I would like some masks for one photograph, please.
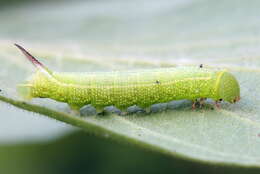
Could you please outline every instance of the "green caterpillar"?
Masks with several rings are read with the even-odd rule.
[[[103,72],[73,73],[53,72],[48,69],[22,47],[15,44],[32,63],[37,69],[36,73],[26,83],[18,85],[18,91],[24,98],[50,98],[58,101],[67,103],[73,110],[78,110],[85,105],[90,104],[100,111],[107,106],[114,106],[123,111],[130,106],[136,105],[142,108],[146,108],[153,104],[168,102],[174,100],[186,99],[194,101],[192,107],[195,108],[198,101],[202,101],[206,98],[210,98],[216,101],[216,105],[219,106],[218,102],[224,100],[228,102],[233,103],[240,99],[240,88],[238,83],[234,76],[225,70],[215,70],[198,67],[163,68],[134,71],[125,71]]]

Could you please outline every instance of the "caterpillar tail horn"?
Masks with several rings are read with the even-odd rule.
[[[44,75],[48,77],[52,76],[52,71],[51,71],[40,62],[26,50],[21,46],[17,44],[14,44],[25,56],[37,69],[36,73],[32,76],[32,78],[28,80],[24,83],[23,84],[19,84],[17,87],[18,94],[22,96],[25,99],[29,99],[33,98],[32,95],[33,79],[38,78],[36,77],[40,75],[38,74]]]
[[[49,70],[40,62],[26,50],[21,46],[17,44],[14,44],[25,56],[36,68],[45,70],[46,71],[49,73],[51,73],[51,71]]]

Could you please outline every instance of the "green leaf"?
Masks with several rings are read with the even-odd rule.
[[[1,95],[0,100],[26,110],[41,114],[81,128],[90,133],[155,151],[174,157],[218,165],[231,165],[249,167],[260,167],[260,120],[259,116],[260,110],[260,81],[259,76],[260,70],[259,51],[259,1],[251,1],[250,5],[245,1],[183,1],[177,2],[165,1],[164,3],[143,1],[143,6],[134,1],[126,3],[111,0],[108,4],[108,1],[66,2],[59,4],[52,3],[16,8],[0,11],[0,17],[1,25],[6,27],[0,28],[0,36],[5,39],[0,41],[0,68],[1,74],[0,81]],[[37,57],[45,58],[40,60],[51,69],[59,71],[102,71],[139,68],[151,68],[160,66],[197,65],[202,64],[217,68],[227,68],[236,76],[241,85],[241,101],[235,104],[223,104],[221,110],[204,109],[192,111],[187,103],[169,103],[169,110],[144,116],[140,115],[121,116],[111,115],[103,117],[99,116],[93,116],[82,118],[72,114],[66,104],[60,103],[47,99],[35,99],[30,102],[21,101],[15,91],[15,86],[32,73],[32,67],[10,43],[23,40],[22,45],[27,48]],[[64,10],[57,14],[56,8]],[[17,16],[25,17],[17,20]]]

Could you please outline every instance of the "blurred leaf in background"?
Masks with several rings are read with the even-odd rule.
[[[249,169],[233,167],[215,167],[197,163],[166,157],[157,153],[139,150],[132,146],[126,145],[119,145],[118,143],[112,142],[108,139],[106,140],[91,136],[86,136],[86,132],[77,132],[49,143],[40,143],[0,146],[0,173],[13,173],[26,174],[31,173],[46,174],[44,173],[52,174],[63,173],[61,174],[80,173],[97,173],[101,174],[120,173],[130,174],[135,173],[145,173],[149,174],[162,173],[198,173],[202,174],[215,173],[228,173],[232,174],[245,173],[259,173],[259,170],[255,169]]]
[[[198,65],[202,63],[206,66],[218,68],[227,68],[237,77],[241,85],[241,92],[242,100],[235,105],[223,104],[223,109],[219,111],[201,110],[194,112],[190,110],[189,104],[172,102],[168,106],[169,110],[148,116],[141,116],[135,115],[124,117],[111,115],[104,118],[92,117],[81,119],[72,115],[65,120],[69,112],[67,105],[47,99],[35,99],[29,103],[44,107],[52,111],[60,111],[63,115],[61,120],[74,125],[79,122],[81,127],[85,127],[86,132],[98,134],[95,129],[88,128],[89,124],[100,130],[99,135],[108,137],[106,141],[80,133],[71,134],[77,129],[62,123],[0,103],[0,122],[1,162],[4,173],[19,173],[19,169],[24,169],[24,173],[34,173],[40,168],[53,173],[75,172],[76,168],[83,172],[104,173],[104,170],[114,172],[125,170],[130,172],[135,161],[139,161],[138,171],[146,173],[171,172],[187,173],[192,172],[205,173],[232,172],[236,173],[259,172],[260,152],[260,139],[258,135],[260,131],[259,103],[260,85],[259,74],[260,70],[259,51],[260,35],[259,10],[260,2],[256,0],[249,1],[235,0],[226,1],[200,0],[165,0],[161,1],[147,0],[120,1],[116,0],[63,1],[62,0],[41,2],[27,1],[1,1],[0,14],[0,85],[2,100],[9,99],[20,100],[15,91],[15,86],[33,73],[33,68],[12,45],[15,41],[27,48],[51,69],[58,71],[100,71],[151,68],[163,66]],[[109,139],[116,139],[117,141],[137,145],[132,147],[111,143]],[[144,152],[135,148],[142,147],[156,152]],[[17,159],[17,172],[13,166]],[[87,165],[91,159],[94,165]],[[19,103],[24,109],[28,106]],[[48,152],[42,154],[41,149]],[[12,168],[14,172],[6,172]],[[93,154],[88,157],[83,154]],[[91,146],[86,142],[92,142]]]

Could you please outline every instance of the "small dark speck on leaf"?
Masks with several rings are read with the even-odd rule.
[[[160,84],[161,83],[157,80],[156,79],[156,84]]]
[[[198,67],[203,68],[203,64],[199,64],[201,65]]]

